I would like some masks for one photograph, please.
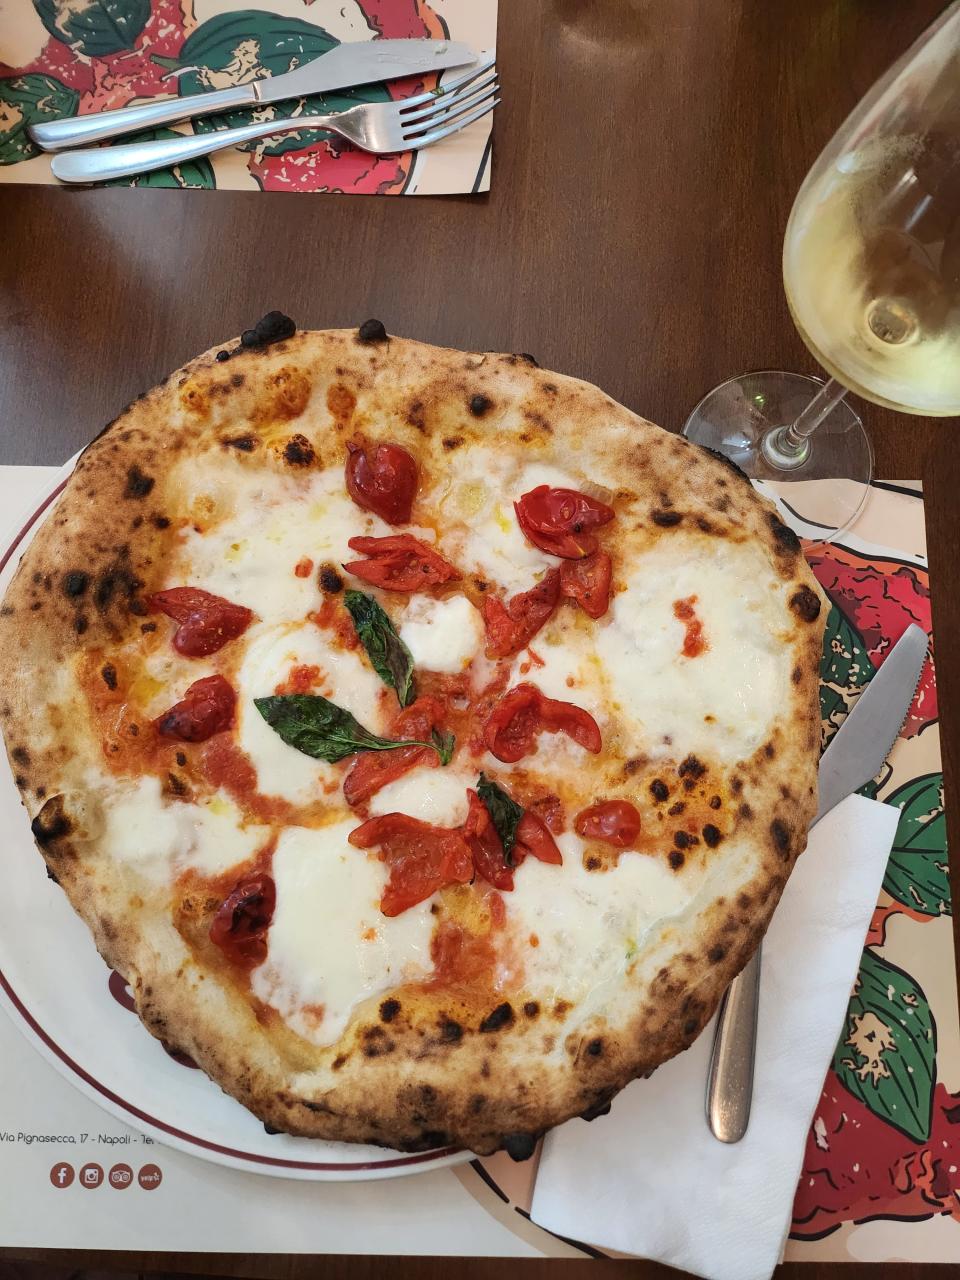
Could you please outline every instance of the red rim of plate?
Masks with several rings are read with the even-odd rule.
[[[459,1153],[459,1147],[445,1147],[428,1152],[397,1156],[387,1159],[352,1163],[305,1161],[266,1156],[231,1148],[186,1132],[150,1115],[118,1095],[94,1077],[70,1056],[37,1021],[11,986],[0,969],[0,986],[11,1004],[37,1038],[67,1067],[83,1082],[110,1102],[133,1117],[178,1140],[231,1158],[271,1167],[322,1172],[364,1172],[383,1171],[435,1162]],[[0,574],[25,537],[67,484],[69,475],[57,485],[36,509],[0,557]]]

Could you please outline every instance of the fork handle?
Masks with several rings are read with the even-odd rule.
[[[752,1101],[760,978],[761,952],[759,946],[746,966],[730,985],[718,1017],[708,1079],[707,1098],[707,1119],[714,1136],[724,1143],[738,1143],[747,1131]]]
[[[47,151],[53,152],[109,140],[137,130],[153,128],[195,117],[255,105],[258,99],[252,85],[240,86],[187,97],[172,96],[149,103],[29,126],[27,131],[32,140]]]
[[[276,134],[307,129],[336,130],[335,116],[311,116],[257,123],[198,135],[182,135],[172,138],[73,151],[54,156],[50,166],[54,175],[63,182],[84,184],[126,177],[176,165],[240,144]]]

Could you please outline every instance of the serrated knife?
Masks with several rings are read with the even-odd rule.
[[[30,126],[26,132],[37,145],[50,152],[106,141],[127,133],[182,121],[189,118],[262,105],[447,68],[472,65],[478,57],[466,44],[451,41],[410,38],[351,42],[338,45],[318,57],[283,74],[196,95],[164,98],[151,103]]]
[[[835,806],[880,772],[907,716],[921,676],[927,652],[928,636],[919,626],[910,625],[861,694],[820,759],[818,779],[820,800],[811,828]],[[747,1131],[752,1101],[760,975],[760,947],[729,988],[718,1017],[708,1079],[706,1102],[707,1121],[714,1136],[726,1144],[740,1141]]]

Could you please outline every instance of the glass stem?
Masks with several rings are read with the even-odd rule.
[[[810,437],[847,393],[847,389],[834,379],[828,379],[797,419],[790,425],[770,429],[763,438],[761,448],[763,456],[770,465],[781,470],[790,470],[801,466],[808,458],[811,447]]]

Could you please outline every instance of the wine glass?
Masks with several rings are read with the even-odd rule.
[[[956,0],[869,92],[836,133],[810,171],[795,200],[785,233],[783,268],[787,303],[801,337],[830,378],[826,381],[789,372],[765,371],[732,378],[707,394],[689,417],[683,434],[736,462],[753,479],[770,482],[790,512],[815,529],[814,540],[826,541],[851,524],[863,506],[873,472],[873,448],[858,416],[844,398],[848,389],[880,405],[920,415],[960,415],[960,0]],[[804,484],[810,480],[831,480],[830,486]]]

